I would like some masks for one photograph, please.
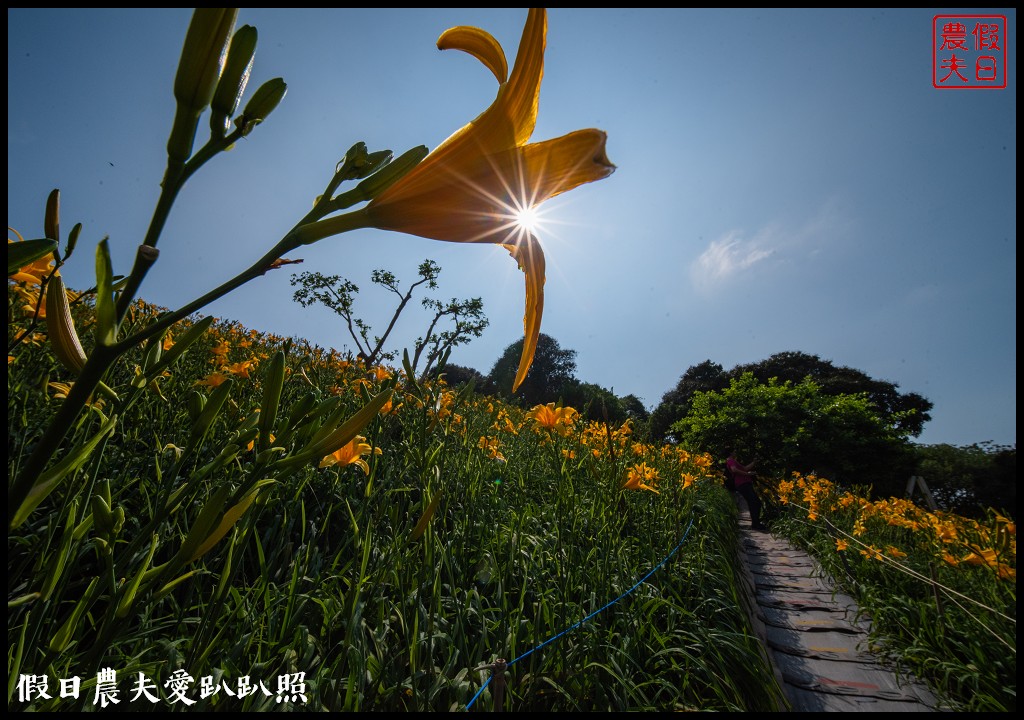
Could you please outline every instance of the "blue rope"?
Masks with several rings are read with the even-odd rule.
[[[589,620],[629,595],[641,585],[664,565],[680,548],[685,541],[693,525],[693,518],[691,517],[690,523],[676,547],[646,575],[627,591],[578,622],[507,663],[507,669],[515,663],[579,627]],[[467,711],[493,679],[493,673],[484,683],[466,706]]]

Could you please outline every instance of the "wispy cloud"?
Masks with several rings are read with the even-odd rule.
[[[690,269],[693,286],[699,291],[706,291],[730,278],[743,276],[754,267],[765,267],[768,262],[778,266],[795,263],[812,258],[849,233],[849,223],[844,221],[837,202],[831,201],[822,206],[817,213],[798,223],[771,222],[749,234],[734,228],[711,240],[707,247],[692,264]]]

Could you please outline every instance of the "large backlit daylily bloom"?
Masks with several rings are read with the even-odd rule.
[[[579,130],[551,140],[528,144],[536,124],[546,38],[547,21],[544,9],[530,9],[511,76],[502,46],[489,34],[480,28],[461,26],[444,31],[437,43],[439,49],[457,49],[470,53],[490,69],[500,84],[496,100],[481,115],[448,138],[418,165],[371,201],[365,209],[372,226],[444,241],[498,244],[508,250],[526,275],[526,306],[524,318],[524,344],[513,391],[524,381],[536,349],[541,322],[545,276],[545,258],[538,238],[516,222],[518,214],[577,186],[607,177],[615,169],[605,154],[606,133],[595,129]]]

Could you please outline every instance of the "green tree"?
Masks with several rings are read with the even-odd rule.
[[[804,352],[780,352],[756,363],[738,365],[726,372],[722,366],[709,360],[689,368],[680,379],[676,387],[665,394],[651,416],[651,433],[654,438],[666,438],[669,434],[671,425],[686,416],[695,393],[724,390],[730,381],[750,372],[761,383],[767,383],[772,378],[797,384],[808,377],[816,383],[821,393],[831,396],[863,394],[883,419],[902,434],[917,438],[930,418],[929,412],[934,405],[918,393],[901,393],[895,383],[875,379],[860,371],[848,367],[836,366],[831,362]]]
[[[1011,518],[1015,518],[1016,486],[1016,448],[983,444],[960,446],[938,444],[914,446],[917,465],[916,473],[924,478],[936,502],[941,509],[969,517],[984,518],[988,508],[992,508]]]
[[[759,458],[762,473],[781,474],[796,471],[804,473],[815,472],[841,484],[873,485],[877,493],[887,496],[900,493],[913,468],[912,453],[904,432],[885,420],[865,395],[827,395],[815,382],[806,378],[798,384],[773,378],[763,383],[748,372],[735,379],[722,392],[698,392],[694,394],[689,414],[671,426],[671,432],[687,447],[722,457],[730,447],[736,447],[746,459]]]
[[[643,430],[642,434],[643,438],[647,436],[649,419],[651,415],[646,408],[642,400],[634,394],[630,394],[620,398],[627,417],[633,420],[635,430]]]
[[[429,289],[436,289],[441,267],[428,258],[418,268],[418,278],[403,292],[395,275],[383,269],[375,269],[371,275],[371,281],[397,296],[398,304],[383,334],[370,339],[372,328],[363,320],[354,315],[355,296],[360,290],[353,282],[337,275],[326,276],[318,272],[304,272],[291,277],[291,286],[299,286],[292,298],[304,307],[319,303],[341,317],[357,349],[357,356],[368,366],[396,359],[398,350],[385,351],[385,345],[402,313],[412,298],[417,287],[424,285]],[[415,342],[411,366],[415,373],[421,358],[427,362],[424,374],[430,371],[438,360],[455,347],[481,335],[489,323],[483,312],[482,300],[478,298],[462,301],[454,298],[447,303],[426,297],[422,302],[425,308],[434,312],[425,334]],[[447,321],[453,324],[450,329],[441,329]]]
[[[595,421],[607,421],[613,424],[619,424],[625,421],[628,416],[622,401],[611,391],[596,384],[583,382],[574,379],[564,383],[560,393],[560,398],[564,405],[570,406],[579,411],[585,419]]]
[[[548,335],[540,333],[533,362],[526,377],[514,397],[527,406],[556,401],[560,396],[566,384],[575,379],[576,363],[575,358],[577,354],[575,350],[563,349],[555,339]],[[496,362],[488,375],[489,386],[495,393],[504,397],[510,397],[510,393],[518,366],[524,341],[521,339],[508,346]]]
[[[933,407],[933,403],[917,393],[901,393],[895,383],[872,378],[863,372],[846,366],[836,366],[830,361],[806,353],[789,351],[775,354],[760,362],[737,366],[727,373],[731,379],[750,371],[759,381],[765,382],[771,378],[798,383],[805,378],[810,378],[818,385],[822,393],[833,396],[863,394],[875,408],[883,419],[911,437],[919,436],[926,422],[931,419],[929,412]]]
[[[689,411],[693,396],[698,392],[717,391],[728,387],[729,379],[722,365],[707,360],[699,364],[688,368],[678,382],[675,388],[665,393],[660,403],[650,415],[649,429],[651,437],[659,439],[665,438],[669,435],[672,424],[686,416]]]
[[[454,348],[480,336],[489,324],[489,320],[484,316],[482,300],[478,297],[463,301],[453,298],[447,303],[426,297],[422,302],[423,306],[434,313],[424,336],[417,339],[411,366],[415,372],[422,356],[426,352],[426,364],[422,374],[427,375],[435,366],[439,358],[446,356]],[[438,325],[443,319],[451,323],[450,329],[440,330]]]
[[[480,392],[486,393],[485,386],[487,380],[485,376],[475,369],[450,363],[446,363],[439,373],[436,368],[431,368],[430,375],[443,375],[449,386],[454,387],[460,387],[472,381],[476,389]]]

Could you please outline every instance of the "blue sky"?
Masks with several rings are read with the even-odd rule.
[[[623,395],[636,394],[651,409],[689,367],[709,359],[729,368],[785,351],[807,352],[923,395],[936,405],[919,442],[1016,444],[1016,15],[1013,9],[962,11],[1007,16],[1007,89],[940,90],[933,87],[932,16],[956,10],[550,9],[544,78],[534,142],[592,126],[606,131],[615,174],[542,205],[548,271],[543,331],[577,354],[577,376]],[[468,54],[437,51],[436,36],[454,25],[477,25],[495,35],[512,64],[526,15],[525,9],[241,9],[238,25],[253,24],[260,33],[250,90],[279,75],[290,87],[282,106],[247,139],[206,166],[184,187],[159,245],[161,256],[139,294],[159,306],[178,307],[227,280],[263,254],[309,209],[347,148],[361,140],[372,150],[433,147],[492,103],[498,87],[492,75]],[[40,237],[46,196],[60,187],[64,233],[79,221],[84,227],[78,250],[64,272],[71,287],[91,287],[94,244],[109,234],[116,272],[126,274],[156,203],[174,107],[172,85],[190,10],[8,9],[8,224],[27,237]],[[450,361],[487,372],[504,349],[522,336],[523,278],[506,252],[367,229],[328,239],[291,256],[305,261],[259,278],[206,310],[256,329],[342,349],[348,339],[338,319],[325,309],[304,309],[292,301],[291,271],[313,270],[346,277],[361,287],[356,313],[378,328],[391,318],[393,299],[368,281],[372,270],[383,267],[408,283],[427,257],[442,266],[437,299],[481,297],[491,324],[480,339],[455,351]],[[424,329],[424,315],[409,311],[400,320],[392,347],[410,346]]]

